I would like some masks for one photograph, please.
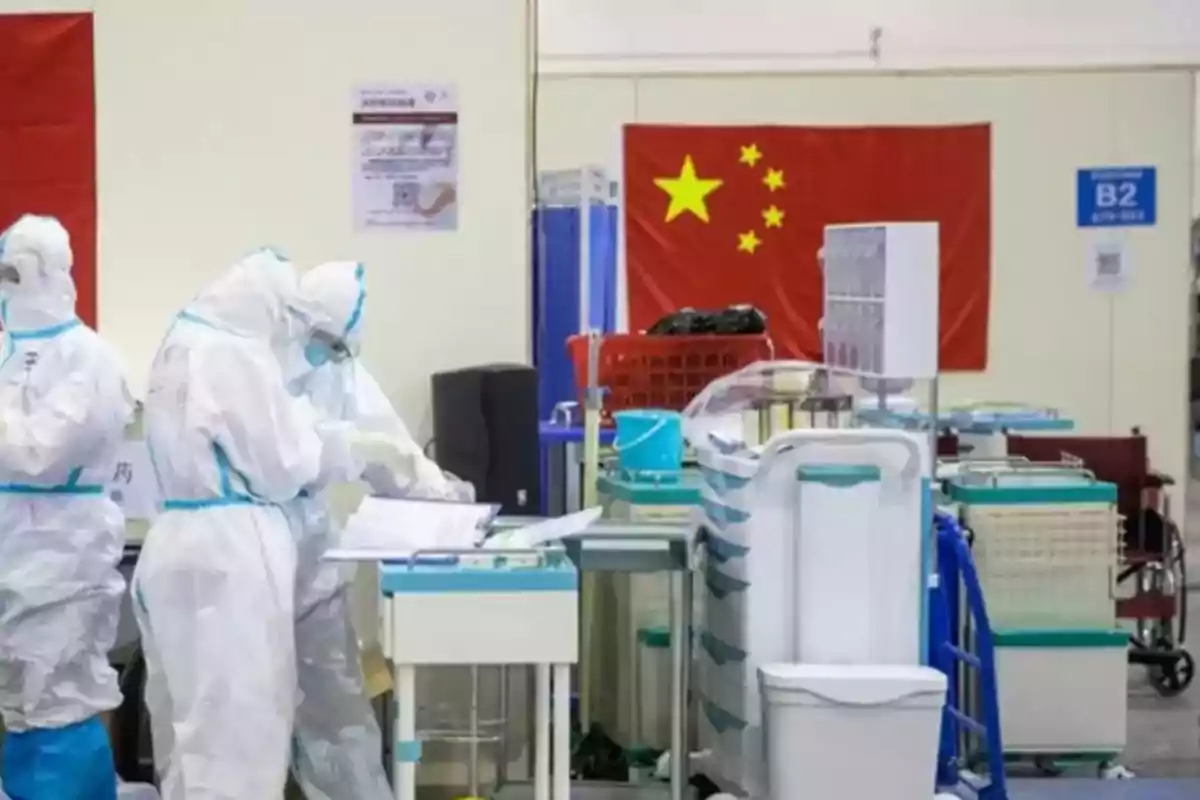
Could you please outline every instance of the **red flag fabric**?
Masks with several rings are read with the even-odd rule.
[[[817,259],[825,224],[865,222],[939,221],[940,225],[940,368],[946,370],[986,369],[990,271],[990,125],[979,126],[834,128],[628,125],[624,130],[624,204],[630,324],[635,331],[682,307],[717,308],[738,303],[754,304],[767,314],[769,330],[780,358],[821,359],[818,325],[823,309],[822,280]]]
[[[0,115],[0,231],[26,212],[53,215],[61,220],[71,235],[75,258],[73,274],[78,290],[77,314],[90,326],[96,324],[96,272],[97,226],[93,41],[93,21],[90,13],[0,15]]]

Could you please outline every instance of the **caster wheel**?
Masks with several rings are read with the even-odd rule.
[[[1064,768],[1057,763],[1053,758],[1044,756],[1035,758],[1033,763],[1036,770],[1044,777],[1060,777],[1064,772]]]
[[[1097,777],[1102,780],[1129,780],[1136,777],[1132,771],[1122,765],[1113,763],[1102,763],[1098,766]]]
[[[1166,698],[1176,697],[1188,689],[1194,680],[1196,664],[1193,656],[1187,651],[1181,651],[1180,657],[1173,666],[1162,668],[1156,668],[1151,671],[1150,678],[1151,685],[1160,696]]]

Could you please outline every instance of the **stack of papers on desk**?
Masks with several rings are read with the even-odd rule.
[[[601,510],[596,508],[502,532],[484,540],[499,508],[490,504],[368,497],[348,521],[338,545],[325,555],[327,560],[356,561],[406,560],[416,554],[422,559],[438,560],[454,556],[453,552],[439,554],[435,551],[460,551],[481,546],[488,549],[530,549],[546,545],[580,533],[599,518]]]
[[[519,528],[495,533],[484,542],[483,547],[491,549],[530,549],[558,542],[581,533],[600,518],[603,509],[597,507],[550,519]]]
[[[346,524],[338,546],[327,553],[326,559],[356,561],[407,558],[417,551],[434,550],[459,550],[477,547],[500,508],[490,504],[460,503],[432,500],[394,499],[367,497]]]

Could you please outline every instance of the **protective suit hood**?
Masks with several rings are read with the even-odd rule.
[[[304,273],[300,278],[300,290],[304,304],[318,321],[313,328],[327,334],[326,338],[339,340],[352,356],[356,356],[360,349],[363,316],[366,296],[365,285],[365,268],[360,262],[336,261],[321,264]],[[281,357],[289,389],[295,395],[305,394],[307,382],[328,363],[322,347],[306,346],[302,341],[290,347]],[[344,380],[351,381],[354,374],[353,370],[338,369],[330,365]],[[352,384],[348,383],[344,388],[352,395]]]
[[[268,340],[280,348],[300,338],[310,328],[331,324],[322,318],[320,309],[309,307],[300,292],[296,271],[291,263],[273,250],[262,248],[237,262],[199,294],[186,308],[185,313],[199,318],[215,327],[238,335]]]
[[[335,261],[321,264],[304,273],[300,279],[300,289],[307,305],[320,309],[321,318],[329,321],[331,327],[328,332],[342,337],[356,354],[361,340],[362,319],[366,297],[365,284],[365,268],[362,263],[350,261]]]
[[[76,289],[70,273],[73,265],[73,255],[68,232],[58,219],[49,216],[25,215],[0,235],[0,275],[8,275],[11,279],[0,282],[0,320],[8,331],[38,330],[75,319]]]

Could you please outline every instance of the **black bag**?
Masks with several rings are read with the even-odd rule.
[[[716,311],[700,311],[690,308],[682,309],[659,320],[646,331],[647,335],[662,336],[731,335],[761,335],[766,333],[767,327],[765,315],[755,307],[747,305],[739,305]]]

